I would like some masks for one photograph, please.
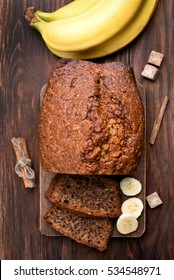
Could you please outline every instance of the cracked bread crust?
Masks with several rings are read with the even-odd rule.
[[[144,141],[144,111],[142,101],[135,80],[133,71],[131,67],[122,63],[117,62],[113,62],[102,64],[98,64],[86,61],[66,60],[61,59],[51,72],[41,108],[39,116],[38,133],[41,159],[41,163],[44,169],[56,173],[79,174],[105,174],[109,175],[114,174],[130,174],[135,172],[142,153]]]

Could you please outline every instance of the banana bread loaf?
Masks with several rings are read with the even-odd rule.
[[[48,190],[46,192],[46,198],[53,204],[57,206],[74,212],[84,216],[104,217],[117,218],[121,213],[121,208],[120,191],[119,184],[114,180],[104,176],[93,176],[75,175],[57,174],[52,180]]]
[[[81,243],[88,246],[93,247],[101,251],[107,250],[107,245],[108,241],[113,229],[113,223],[111,219],[107,218],[99,219],[101,218],[96,218],[82,217],[76,214],[66,210],[53,206],[48,211],[44,216],[45,221],[54,229],[64,235],[74,240],[79,243]]]
[[[46,170],[56,173],[77,174],[82,174],[86,175],[93,174],[129,174],[134,173],[136,169],[141,156],[144,140],[144,111],[142,101],[135,80],[133,71],[131,67],[122,63],[114,62],[100,64],[87,61],[67,60],[60,59],[51,72],[44,97],[39,116],[38,133],[41,161],[42,167]]]

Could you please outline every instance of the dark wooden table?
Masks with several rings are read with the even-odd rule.
[[[147,205],[147,221],[146,230],[143,236],[137,239],[119,238],[110,238],[107,251],[101,252],[76,243],[65,237],[47,237],[40,234],[39,227],[39,161],[37,137],[37,123],[39,104],[39,93],[41,88],[47,80],[50,70],[58,58],[47,50],[39,34],[28,26],[23,17],[23,13],[28,6],[36,6],[39,10],[51,11],[71,1],[64,1],[52,0],[48,1],[40,0],[8,1],[0,0],[1,44],[0,121],[0,242],[0,259],[107,259],[174,259],[174,167],[173,163],[174,151],[174,41],[174,0],[160,0],[158,7],[152,19],[146,28],[137,39],[124,49],[107,57],[97,60],[101,62],[108,61],[120,61],[130,63],[134,68],[136,79],[142,83],[147,93],[147,194],[157,191],[164,204],[152,210]],[[30,155],[37,175],[37,187],[33,189],[24,189],[22,181],[14,172],[15,157],[10,140],[13,136],[26,138]],[[151,50],[159,51],[165,55],[157,80],[152,82],[141,77],[141,72],[148,59]],[[169,95],[169,101],[158,137],[154,146],[149,145],[149,140],[155,115],[159,107],[160,101],[163,95]]]

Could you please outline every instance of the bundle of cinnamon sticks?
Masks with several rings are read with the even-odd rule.
[[[23,178],[24,186],[26,188],[32,188],[36,187],[35,178],[35,173],[31,166],[32,163],[30,158],[29,157],[29,156],[25,138],[17,138],[13,137],[11,140],[12,145],[15,153],[17,162],[16,163],[15,167],[15,171],[18,176]]]

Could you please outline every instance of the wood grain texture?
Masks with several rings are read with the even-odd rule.
[[[158,7],[150,23],[137,39],[124,49],[105,58],[95,60],[99,62],[118,60],[129,63],[133,66],[137,80],[145,87],[147,98],[147,195],[157,190],[164,204],[152,210],[147,205],[147,223],[145,235],[137,239],[110,239],[107,251],[101,252],[83,245],[79,245],[67,238],[47,237],[39,233],[39,166],[37,140],[37,121],[39,105],[39,94],[41,86],[46,83],[49,73],[57,58],[47,50],[40,36],[36,31],[29,28],[23,17],[23,13],[28,6],[36,6],[39,10],[51,11],[71,1],[55,0],[45,1],[37,0],[11,1],[0,0],[0,6],[1,12],[0,16],[1,28],[0,32],[1,64],[0,95],[0,211],[0,259],[107,259],[174,259],[174,223],[173,218],[174,180],[173,165],[174,143],[174,81],[173,77],[174,69],[174,43],[173,39],[174,29],[174,4],[172,0],[160,0]],[[24,189],[21,179],[16,176],[14,172],[15,156],[9,140],[13,137],[25,137],[28,144],[29,153],[37,176],[37,188],[30,190]],[[159,75],[156,81],[152,82],[141,77],[141,72],[152,50],[160,51],[165,56],[161,66]],[[149,139],[154,119],[163,95],[168,95],[170,100],[166,110],[159,134],[154,146],[149,146]]]

